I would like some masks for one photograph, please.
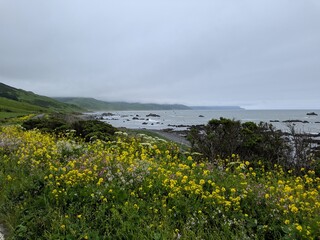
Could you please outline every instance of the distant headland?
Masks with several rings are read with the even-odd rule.
[[[239,110],[242,108],[238,106],[189,106],[181,104],[168,104],[146,103],[140,103],[138,102],[134,103],[121,101],[117,102],[104,101],[93,98],[77,97],[55,97],[51,98],[46,96],[42,96],[29,91],[12,87],[2,83],[0,83],[0,111],[4,117],[15,116],[24,113],[37,112],[46,112],[50,111],[61,112],[75,112],[98,111],[114,111],[159,110]]]
[[[239,106],[191,106],[189,107],[193,110],[244,110],[244,108],[242,108]]]

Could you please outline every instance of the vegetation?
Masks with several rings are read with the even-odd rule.
[[[26,103],[24,103],[9,99],[0,97],[0,119],[11,117],[11,116],[14,117],[18,115],[29,114],[27,113],[38,112],[42,112],[46,111],[44,108]]]
[[[63,134],[67,131],[72,130],[74,135],[83,138],[88,142],[97,139],[106,140],[110,140],[116,131],[117,129],[109,124],[96,120],[80,120],[74,116],[70,115],[60,114],[53,114],[35,118],[31,118],[22,123],[22,127],[28,130],[37,128],[43,132],[47,132],[59,134]]]
[[[25,115],[30,113],[53,112],[59,111],[60,112],[68,112],[83,111],[84,109],[78,107],[78,106],[62,103],[51,98],[34,94],[34,93],[11,87],[0,82],[0,119],[1,119]]]
[[[66,103],[71,104],[93,111],[104,111],[127,110],[177,110],[177,109],[181,110],[192,109],[184,105],[176,104],[158,104],[146,103],[148,104],[138,103],[116,102],[108,102],[97,100],[93,98],[77,98],[67,97],[65,98],[54,98],[57,100]]]
[[[65,134],[55,134],[37,129],[25,130],[18,125],[0,127],[0,223],[4,224],[8,234],[7,239],[316,239],[320,234],[320,178],[314,170],[300,169],[301,175],[296,175],[295,171],[283,169],[278,163],[267,167],[264,161],[242,159],[239,155],[230,152],[223,158],[208,161],[197,153],[181,152],[176,144],[141,134],[131,138],[124,132],[117,132],[116,138],[105,141],[97,139],[87,142],[69,132]],[[247,139],[246,146],[251,144],[248,139],[261,137],[259,131],[252,125],[246,126],[254,133],[240,131]],[[238,122],[226,121],[228,128],[232,134],[238,134]],[[216,123],[212,120],[211,126],[215,134],[224,132],[214,128]],[[230,141],[231,150],[237,150],[237,141]],[[247,156],[254,156],[256,151]]]
[[[301,168],[316,171],[320,175],[320,160],[319,151],[312,148],[312,142],[309,137],[295,132],[293,127],[291,127],[291,134],[285,134],[279,130],[277,130],[270,124],[264,123],[256,124],[252,122],[247,122],[243,123],[235,120],[222,118],[210,120],[203,128],[193,127],[190,132],[189,139],[192,145],[192,150],[201,153],[212,163],[216,163],[223,159],[228,159],[234,154],[239,155],[241,159],[245,159],[255,163],[261,160],[267,168],[273,168],[274,164],[281,165],[284,169],[291,169],[298,173],[300,172]]]

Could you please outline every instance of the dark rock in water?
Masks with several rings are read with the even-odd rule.
[[[286,123],[309,123],[307,121],[297,120],[286,120],[282,122]]]
[[[159,117],[161,116],[153,113],[149,113],[151,114],[146,115],[146,117]]]
[[[109,112],[107,113],[102,113],[102,116],[105,117],[110,116],[114,116],[115,114]]]
[[[316,123],[320,123],[319,121],[314,122]]]
[[[190,125],[186,125],[180,124],[178,125],[168,124],[169,127],[184,128],[182,127],[186,128],[191,126]]]
[[[282,122],[287,123],[310,123],[308,121],[304,120],[305,121],[299,120],[286,120]]]
[[[314,112],[310,112],[305,115],[313,116],[317,116],[319,115]]]
[[[137,117],[133,117],[132,120],[139,120],[139,118]]]
[[[270,120],[270,122],[281,122],[278,120]]]
[[[149,124],[146,122],[141,123],[144,125],[145,125]]]
[[[203,115],[199,115],[198,117],[205,117]]]

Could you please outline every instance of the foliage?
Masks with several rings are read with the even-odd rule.
[[[272,168],[275,164],[279,164],[286,168],[295,169],[296,172],[299,172],[301,168],[318,170],[320,164],[311,145],[303,135],[296,134],[293,129],[288,137],[282,132],[276,129],[270,124],[264,123],[256,124],[252,122],[247,122],[243,123],[235,120],[221,118],[211,120],[202,128],[192,127],[188,137],[192,145],[192,150],[200,153],[210,161],[214,163],[223,159],[227,159],[233,154],[238,154],[241,159],[246,159],[254,163],[261,159],[267,167]]]
[[[38,117],[32,118],[24,122],[23,121],[22,127],[26,128],[28,130],[36,128],[42,131],[47,132],[60,132],[66,130],[71,127],[70,126],[69,123],[68,123],[61,118],[57,117],[56,117],[40,116],[42,117]]]
[[[28,103],[25,103],[21,102],[6,98],[0,97],[0,108],[1,112],[17,112],[21,114],[22,113],[39,112],[47,110],[43,108],[38,106],[32,105]]]
[[[9,111],[14,113],[27,114],[33,112],[51,112],[56,111],[65,112],[82,111],[83,109],[77,106],[63,103],[48,97],[35,94],[31,92],[20,89],[17,89],[13,87],[0,83],[0,118],[1,116],[1,112],[5,112]]]
[[[64,103],[66,103],[74,105],[92,111],[104,111],[127,110],[169,110],[178,109],[183,110],[190,109],[190,108],[184,105],[176,104],[161,104],[143,103],[139,103],[117,102],[108,102],[102,101],[92,98],[69,97],[64,98],[62,97],[57,97],[59,98],[55,98],[55,99]]]
[[[36,128],[40,130],[46,132],[57,133],[64,133],[68,130],[74,130],[75,135],[83,138],[87,141],[94,139],[110,140],[108,139],[113,136],[117,129],[109,124],[96,120],[80,120],[70,115],[59,114],[55,114],[55,115],[36,117],[23,122],[22,126],[28,130]]]
[[[230,156],[235,153],[239,146],[241,142],[240,133],[241,129],[241,125],[240,121],[236,121],[228,119],[222,118],[220,120],[212,119],[208,123],[201,132],[202,134],[198,134],[198,129],[192,128],[190,132],[189,139],[195,151],[198,152],[204,153],[204,155],[210,159],[215,159],[218,157],[223,159]]]
[[[85,120],[81,121],[77,121],[73,123],[71,127],[75,130],[76,135],[85,138],[86,141],[91,141],[89,140],[96,139],[109,140],[111,136],[113,136],[116,131],[116,127],[115,129],[112,125],[96,120],[89,120],[83,121]]]
[[[314,171],[302,169],[303,176],[295,176],[292,171],[286,171],[278,165],[274,165],[272,170],[267,170],[261,161],[254,164],[240,159],[236,154],[215,164],[205,161],[195,162],[196,153],[180,152],[178,146],[160,139],[148,137],[142,134],[134,138],[118,131],[116,140],[87,142],[71,136],[55,136],[35,129],[26,131],[18,126],[5,126],[0,129],[0,222],[4,223],[8,233],[7,239],[316,239],[320,234],[320,178],[316,176]]]

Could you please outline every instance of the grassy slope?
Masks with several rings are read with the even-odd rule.
[[[110,107],[108,103],[106,102],[100,101],[93,98],[54,98],[57,100],[66,103],[75,105],[89,110],[101,110],[110,109]]]
[[[41,111],[45,111],[46,109],[42,107],[30,104],[31,103],[24,102],[20,102],[13,100],[1,97],[0,98],[0,111],[7,112],[28,112]]]
[[[58,101],[48,97],[38,95],[31,92],[26,91],[19,89],[14,88],[4,84],[0,83],[0,118],[4,118],[14,116],[35,112],[44,112],[59,111],[66,112],[83,111],[85,110],[77,106],[64,103]]]
[[[69,97],[71,98],[54,98],[56,99],[62,102],[63,102],[76,105],[80,107],[88,109],[94,111],[99,111],[110,110],[108,111],[117,110],[165,110],[178,109],[185,110],[190,108],[188,107],[183,105],[175,104],[151,104],[153,103],[147,104],[138,103],[116,102],[108,102],[97,100],[93,98],[73,98]]]
[[[20,102],[5,98],[1,97],[0,98],[0,119],[14,117],[18,116],[35,112],[46,112],[46,109],[42,107],[36,106],[28,103]]]

